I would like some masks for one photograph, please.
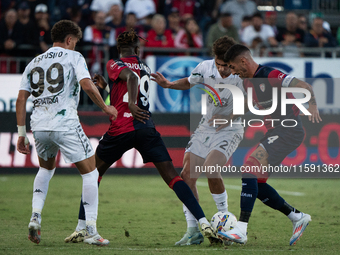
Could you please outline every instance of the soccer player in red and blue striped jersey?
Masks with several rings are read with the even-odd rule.
[[[246,92],[248,87],[252,87],[252,99],[254,104],[261,110],[267,109],[271,108],[274,103],[272,91],[275,87],[280,91],[282,87],[298,87],[306,89],[310,92],[311,96],[309,103],[309,118],[313,123],[321,121],[317,107],[313,89],[309,84],[294,77],[285,74],[273,68],[257,64],[253,59],[248,48],[240,44],[236,44],[229,49],[224,57],[224,62],[228,63],[229,67],[233,74],[237,74],[240,78],[244,79],[244,85]],[[298,147],[302,142],[304,138],[304,132],[299,113],[299,109],[294,105],[290,104],[286,106],[286,115],[281,115],[281,98],[278,97],[276,110],[269,115],[264,117],[266,126],[268,131],[260,141],[259,145],[251,155],[247,159],[243,166],[243,169],[255,169],[259,170],[264,166],[276,166],[280,165],[284,158]],[[225,233],[218,233],[218,237],[240,243],[246,243],[247,239],[247,229],[248,223],[256,198],[259,198],[264,204],[285,214],[293,222],[293,235],[290,240],[290,245],[294,244],[300,237],[311,220],[311,216],[301,212],[289,205],[277,192],[274,188],[267,184],[268,174],[264,174],[260,171],[242,172],[241,212],[239,220],[235,228]],[[293,94],[287,94],[288,98],[293,98]],[[282,121],[288,121],[284,125]]]

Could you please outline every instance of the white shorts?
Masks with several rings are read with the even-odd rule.
[[[60,150],[66,163],[74,163],[79,162],[94,155],[94,151],[88,138],[85,134],[80,124],[78,126],[67,131],[34,131],[33,133],[35,141],[36,148],[38,156],[46,161],[49,158],[57,157],[56,156],[60,148]]]
[[[198,132],[197,131],[192,135],[185,152],[190,152],[204,159],[208,156],[211,151],[215,150],[219,151],[224,154],[226,158],[226,163],[237,148],[239,144],[243,138],[243,132],[236,133],[234,132],[225,132],[221,131],[216,133]]]

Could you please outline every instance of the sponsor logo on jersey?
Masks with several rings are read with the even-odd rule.
[[[265,84],[263,83],[259,85],[261,91],[264,92],[265,90]]]
[[[48,105],[56,103],[58,103],[58,97],[56,96],[52,96],[54,97],[39,98],[33,101],[33,107],[38,107],[44,105]]]
[[[124,112],[123,117],[128,117],[126,118],[132,117],[132,113]]]

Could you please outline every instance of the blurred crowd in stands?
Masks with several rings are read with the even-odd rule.
[[[210,48],[215,40],[224,35],[231,36],[237,41],[253,49],[264,49],[268,47],[282,47],[286,49],[280,53],[273,53],[277,56],[290,57],[304,56],[298,51],[298,47],[336,47],[340,42],[340,33],[336,34],[337,28],[331,29],[330,24],[320,16],[315,18],[309,22],[309,18],[294,11],[285,12],[285,25],[277,26],[277,11],[258,12],[256,1],[246,0],[115,0],[51,0],[47,1],[39,0],[0,0],[0,56],[31,57],[46,51],[51,44],[50,31],[54,23],[62,19],[70,19],[77,23],[83,31],[83,37],[78,46],[90,45],[90,50],[82,52],[90,61],[91,72],[102,72],[103,66],[99,60],[103,57],[102,47],[105,47],[110,54],[110,58],[118,57],[116,45],[116,39],[119,34],[132,28],[147,41],[140,41],[144,47],[171,48],[180,48],[184,49],[182,54],[193,55],[200,53],[185,53],[186,48]],[[159,54],[163,55],[166,53],[156,53],[145,48],[144,57],[150,54]]]

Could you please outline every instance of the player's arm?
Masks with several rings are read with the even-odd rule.
[[[186,90],[191,88],[192,86],[189,82],[188,77],[184,78],[171,82],[164,77],[160,72],[156,72],[151,74],[152,77],[151,80],[154,81],[162,87],[164,88],[168,88],[178,90]]]
[[[316,102],[315,95],[313,89],[313,87],[309,84],[303,81],[296,78],[294,78],[289,85],[289,87],[298,87],[306,89],[311,93],[311,97],[308,103],[309,103],[309,107],[308,111],[312,114],[308,116],[308,117],[310,121],[319,123],[319,121],[322,121],[321,117],[320,117]]]
[[[29,154],[30,153],[29,146],[29,142],[26,136],[26,122],[25,124],[26,118],[26,104],[27,100],[31,93],[25,90],[20,90],[18,96],[16,103],[16,115],[17,121],[18,133],[17,150],[21,153],[25,154]]]
[[[85,79],[80,80],[79,84],[80,84],[82,88],[91,99],[98,107],[102,109],[102,111],[111,116],[114,121],[117,117],[118,113],[115,107],[111,105],[110,106],[106,105],[101,96],[98,90],[92,80],[88,78],[83,78]]]
[[[128,95],[128,106],[133,117],[137,120],[145,124],[145,120],[149,119],[148,111],[143,110],[136,105],[137,98],[138,94],[138,84],[139,80],[137,74],[130,69],[129,68],[125,68],[120,72],[119,77],[121,80],[126,81],[127,85]]]

